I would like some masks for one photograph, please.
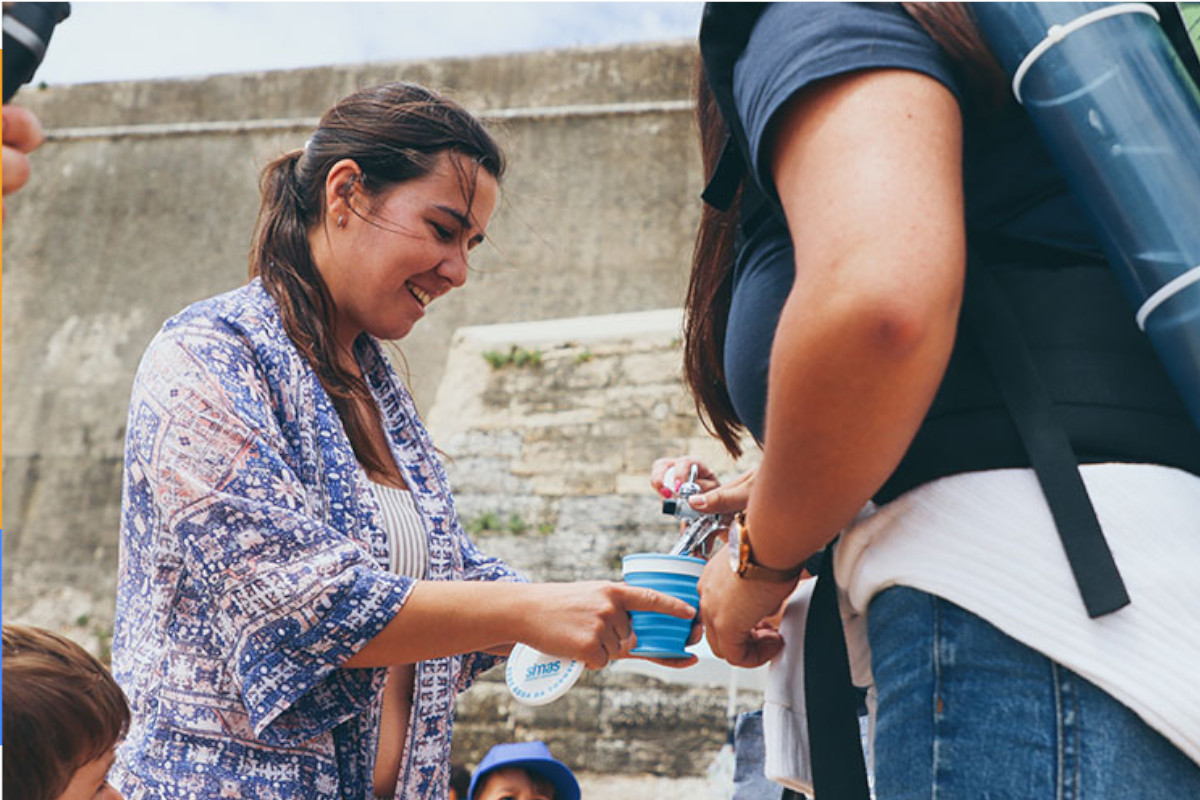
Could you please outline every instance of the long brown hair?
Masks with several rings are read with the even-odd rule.
[[[454,152],[500,181],[506,165],[502,151],[480,122],[458,105],[428,89],[414,84],[397,82],[368,88],[349,95],[326,112],[306,146],[277,158],[264,168],[260,177],[261,204],[249,265],[250,277],[258,276],[278,305],[284,329],[313,368],[338,411],[359,462],[372,471],[387,471],[385,457],[370,446],[368,420],[361,417],[358,407],[372,408],[372,403],[360,404],[354,401],[371,399],[365,380],[340,365],[333,333],[336,309],[333,299],[312,258],[307,234],[325,218],[324,186],[331,167],[343,159],[353,159],[361,169],[360,186],[371,198],[401,183],[429,175],[443,152]],[[473,193],[475,175],[459,174],[469,204]]]
[[[746,429],[736,415],[726,386],[723,357],[726,327],[732,296],[732,275],[743,191],[739,189],[732,204],[724,212],[705,203],[693,250],[692,267],[685,303],[684,344],[684,374],[704,425],[735,459],[742,454],[740,439]],[[963,3],[902,3],[906,11],[943,48],[960,69],[970,89],[978,94],[983,105],[995,104],[1004,93],[1004,78]],[[711,176],[726,140],[726,128],[701,62],[698,58],[695,73],[695,104],[704,174]]]

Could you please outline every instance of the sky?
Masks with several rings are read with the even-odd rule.
[[[327,65],[476,55],[633,42],[694,38],[698,31],[702,3],[688,2],[171,2],[72,2],[72,15],[55,29],[48,52],[33,81],[55,85],[101,81],[170,78]]]

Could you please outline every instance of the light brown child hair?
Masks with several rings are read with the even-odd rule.
[[[62,795],[78,769],[106,754],[127,733],[131,715],[124,695],[106,668],[81,646],[58,634],[31,626],[3,625],[3,781],[6,796],[29,800],[54,800]]]

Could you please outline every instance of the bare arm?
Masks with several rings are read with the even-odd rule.
[[[748,506],[756,551],[766,565],[793,565],[817,550],[841,530],[895,469],[919,427],[943,375],[955,337],[965,266],[960,114],[952,94],[933,79],[906,70],[857,73],[819,85],[795,99],[780,120],[771,165],[795,248],[796,280],[781,315],[771,357],[767,409],[765,457]]]
[[[777,119],[770,164],[794,245],[796,279],[780,317],[771,354],[764,457],[750,492],[748,519],[756,561],[780,569],[797,564],[829,542],[886,480],[904,454],[935,395],[954,343],[965,261],[961,163],[961,118],[955,98],[939,82],[913,71],[863,71],[820,82],[795,96]],[[778,649],[778,641],[750,636],[750,627],[779,606],[792,587],[736,580],[724,563],[712,564],[701,580],[702,614],[714,651],[738,663],[762,662]]]
[[[579,660],[590,668],[604,667],[611,659],[627,656],[635,643],[628,614],[629,610],[652,610],[690,619],[696,611],[683,602],[664,594],[619,583],[602,582],[525,584],[521,583],[460,581],[448,582],[419,581],[402,608],[382,631],[342,666],[349,667],[371,667],[408,663],[479,650],[505,651],[513,642],[524,642],[547,654]]]

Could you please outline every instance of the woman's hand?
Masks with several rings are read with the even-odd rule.
[[[783,648],[783,639],[771,618],[777,618],[782,606],[795,588],[795,581],[777,583],[748,580],[739,577],[730,569],[727,545],[714,554],[705,568],[699,583],[701,601],[700,618],[705,629],[710,647],[715,655],[736,666],[757,667],[772,659]]]
[[[660,592],[616,582],[563,583],[531,584],[529,588],[537,593],[534,603],[542,610],[529,619],[528,630],[520,639],[541,652],[582,662],[590,669],[601,669],[614,659],[629,657],[636,644],[629,611],[654,611],[685,619],[693,618],[697,610],[680,600]],[[667,666],[680,667],[692,665],[697,659],[693,656],[687,659],[648,659]],[[692,640],[698,640],[697,630],[693,629]]]
[[[3,164],[3,195],[6,196],[24,186],[29,180],[31,169],[27,155],[41,145],[44,140],[44,133],[38,119],[29,111],[19,106],[5,105],[2,110],[3,146],[2,156]]]
[[[722,485],[716,475],[702,462],[692,456],[681,456],[673,458],[660,458],[653,463],[650,478],[651,486],[664,498],[672,497],[689,474],[693,465],[697,467],[696,482],[703,491],[690,497],[689,502],[693,508],[704,513],[719,514],[734,513],[746,507],[756,473],[755,468]]]
[[[690,473],[692,467],[696,466],[697,472],[696,481],[705,492],[719,485],[719,479],[703,462],[693,457],[684,455],[675,457],[657,459],[652,465],[650,478],[651,486],[664,498],[671,498]]]

